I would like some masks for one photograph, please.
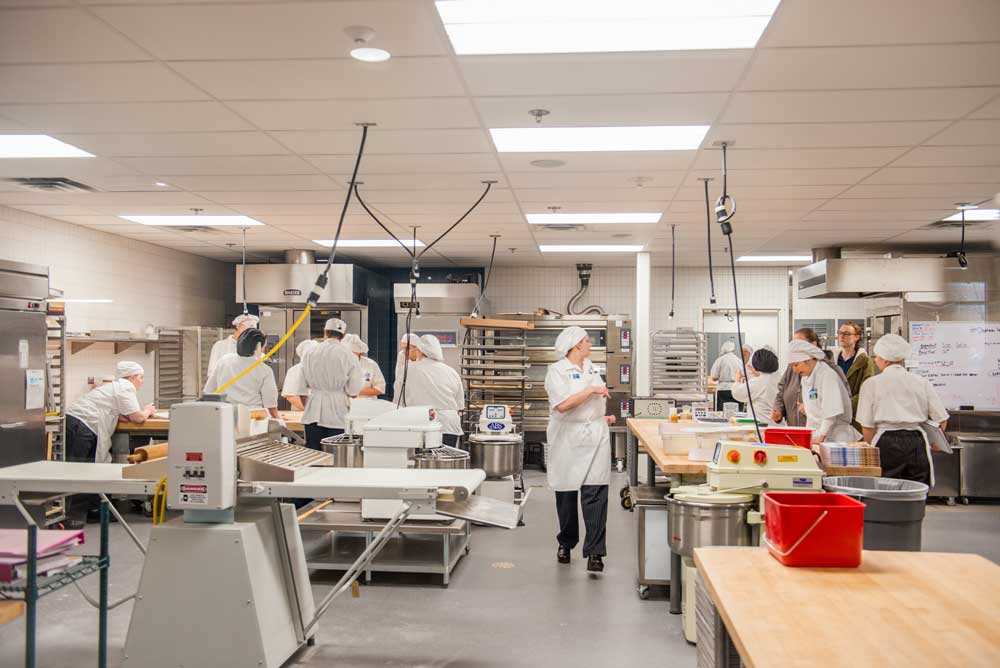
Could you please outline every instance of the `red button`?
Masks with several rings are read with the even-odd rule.
[[[761,450],[756,450],[754,453],[754,462],[759,465],[766,464],[767,460],[767,455],[765,451]]]
[[[739,451],[735,450],[730,450],[727,454],[727,458],[730,462],[734,464],[739,463],[740,459],[740,455]]]

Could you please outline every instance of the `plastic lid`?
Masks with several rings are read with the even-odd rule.
[[[695,485],[676,488],[673,498],[678,501],[693,503],[720,504],[736,504],[749,503],[753,501],[753,495],[736,493],[718,492],[713,492],[708,485]]]
[[[929,485],[914,481],[876,477],[854,476],[832,476],[824,478],[823,487],[828,491],[866,498],[894,501],[921,501],[926,500],[929,490]]]

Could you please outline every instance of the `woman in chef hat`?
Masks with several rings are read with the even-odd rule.
[[[368,345],[356,334],[348,334],[343,341],[347,345],[358,360],[364,376],[364,383],[356,398],[376,398],[385,393],[386,387],[386,382],[378,364],[367,356],[369,349]]]
[[[794,338],[789,344],[789,361],[794,370],[801,378],[801,394],[807,420],[805,425],[813,430],[812,439],[814,444],[826,441],[837,442],[854,442],[861,436],[851,425],[853,414],[850,392],[838,374],[824,361],[826,356],[824,351],[809,342]]]
[[[611,458],[609,426],[614,423],[616,417],[606,414],[607,387],[598,370],[590,361],[591,343],[585,329],[572,325],[560,333],[555,344],[556,353],[561,359],[548,367],[545,383],[550,409],[547,437],[549,456],[547,471],[549,484],[554,489],[560,528],[557,555],[559,563],[570,563],[571,551],[579,541],[578,497],[583,512],[586,534],[582,555],[588,559],[587,571],[603,572],[603,558],[606,554],[606,527]]]
[[[463,433],[460,420],[459,411],[465,409],[465,399],[463,383],[460,375],[443,361],[443,351],[439,341],[435,336],[428,334],[418,338],[415,346],[411,346],[409,350],[411,361],[408,366],[404,401],[407,406],[428,405],[435,409],[436,418],[442,425],[442,443],[456,448]]]

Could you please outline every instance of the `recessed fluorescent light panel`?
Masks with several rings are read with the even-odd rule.
[[[542,214],[526,214],[526,219],[529,224],[537,225],[558,224],[556,225],[577,224],[654,224],[660,221],[662,214],[658,213],[546,213]]]
[[[754,49],[780,0],[714,0],[710,2],[693,2],[689,0],[622,0],[598,2],[575,0],[437,0],[436,6],[455,52],[460,55],[663,51],[713,49]]]
[[[980,209],[969,209],[965,210],[965,218],[966,222],[975,221],[991,221],[1000,220],[1000,209]],[[962,213],[958,212],[944,219],[944,221],[955,222],[960,222],[962,219]]]
[[[151,226],[198,226],[209,227],[232,226],[242,227],[263,225],[264,224],[250,217],[239,215],[121,215],[120,218],[133,222]]]
[[[807,264],[812,262],[812,256],[808,255],[781,255],[763,256],[741,256],[737,258],[737,262],[762,262],[792,264]]]
[[[94,157],[94,155],[71,145],[46,135],[0,135],[0,158],[57,158]]]
[[[542,253],[568,253],[572,252],[579,253],[634,253],[642,251],[643,245],[594,245],[578,244],[576,245],[540,245],[539,248]]]
[[[389,60],[391,56],[390,52],[379,48],[363,47],[352,49],[350,55],[357,60],[365,62],[383,62]]]
[[[498,152],[554,152],[695,150],[699,148],[709,128],[706,124],[694,126],[639,126],[617,127],[555,127],[499,128],[489,129]]]
[[[82,298],[84,299],[56,298],[53,298],[46,300],[50,303],[113,303],[113,299],[106,299],[96,298],[90,299]]]
[[[395,240],[390,239],[368,240],[348,240],[342,239],[337,242],[338,248],[383,248],[400,247],[400,243]],[[415,248],[426,247],[422,241],[409,239],[411,240],[401,240],[406,247],[411,248]],[[328,247],[333,247],[334,240],[312,240],[316,243]]]

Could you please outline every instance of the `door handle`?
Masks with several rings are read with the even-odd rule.
[[[0,424],[0,429],[15,429],[23,427],[27,425],[27,421],[17,421],[19,422],[6,423]]]

